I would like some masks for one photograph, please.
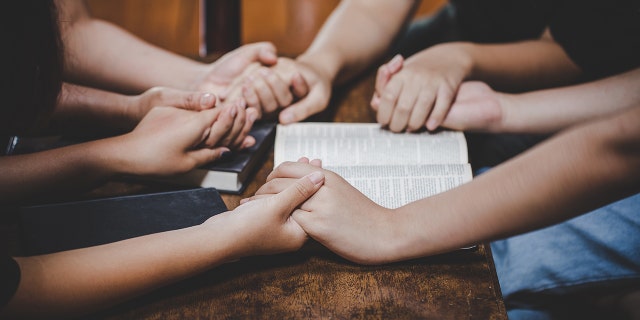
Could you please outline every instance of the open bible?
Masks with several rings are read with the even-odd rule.
[[[468,159],[467,144],[463,133],[450,131],[411,133],[393,133],[380,127],[380,124],[364,123],[298,123],[284,126],[278,125],[276,133],[274,162],[276,166],[285,161],[295,161],[303,156],[313,159],[321,159],[324,168],[336,172],[356,188],[379,205],[389,208],[396,208],[413,201],[451,189],[472,179],[472,171]]]

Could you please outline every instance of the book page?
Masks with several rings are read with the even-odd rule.
[[[336,172],[362,193],[381,206],[393,209],[423,198],[448,190],[467,182],[471,181],[472,177],[471,165],[467,164],[435,164],[431,165],[377,165],[353,166],[325,166],[326,169]]]
[[[276,166],[285,161],[295,161],[304,156],[313,159],[321,159],[326,166],[401,164],[468,163],[467,147],[463,132],[443,131],[436,133],[423,132],[419,133],[394,133],[381,128],[379,124],[371,123],[297,123],[286,125],[278,125],[275,144],[275,157],[274,162]]]

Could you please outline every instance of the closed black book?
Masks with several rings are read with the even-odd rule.
[[[255,145],[244,150],[234,151],[226,156],[200,168],[195,169],[185,174],[174,175],[170,177],[156,178],[157,180],[166,181],[189,186],[213,187],[223,192],[238,194],[244,190],[250,177],[262,162],[267,155],[274,142],[276,123],[272,122],[255,123],[249,134],[254,137],[256,141]]]
[[[24,255],[37,255],[99,245],[144,235],[188,227],[200,224],[212,216],[228,210],[216,189],[210,188],[200,188],[187,190],[109,198],[56,204],[25,207],[20,209],[21,242]]]

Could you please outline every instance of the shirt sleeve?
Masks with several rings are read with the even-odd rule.
[[[631,70],[640,66],[640,1],[618,0],[609,0],[605,1],[595,0],[566,0],[558,2],[556,10],[550,22],[550,29],[553,37],[564,49],[568,55],[585,73],[588,78],[597,78]]]
[[[18,287],[20,280],[20,269],[17,263],[14,259],[9,256],[4,254],[0,254],[0,283],[3,283],[0,286],[0,308],[4,307],[8,303],[15,293]]]

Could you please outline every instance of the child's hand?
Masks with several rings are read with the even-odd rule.
[[[307,239],[306,233],[291,217],[292,212],[297,211],[300,204],[312,196],[320,189],[324,182],[324,175],[317,170],[299,179],[292,180],[288,186],[271,195],[257,198],[252,201],[246,201],[234,210],[211,218],[205,223],[212,223],[216,220],[225,219],[224,224],[231,230],[238,230],[228,236],[229,241],[237,240],[238,245],[235,249],[237,258],[252,255],[258,255],[273,254],[298,250]]]
[[[185,172],[219,158],[228,148],[219,146],[219,142],[227,135],[235,119],[229,109],[222,110],[218,108],[210,109],[198,112],[169,107],[155,107],[147,114],[133,131],[127,134],[113,138],[110,153],[120,159],[114,164],[120,166],[114,171],[124,173],[143,175],[165,175]]]
[[[293,213],[292,217],[304,230],[307,234],[318,241],[331,250],[349,260],[364,264],[374,264],[387,262],[393,260],[396,254],[394,244],[394,240],[402,236],[396,230],[396,224],[391,211],[376,204],[361,193],[339,176],[332,172],[320,169],[313,161],[311,163],[297,162],[287,162],[280,165],[269,175],[267,183],[260,188],[253,199],[258,199],[266,195],[278,193],[287,188],[299,178],[313,172],[320,171],[324,173],[325,179],[324,185],[315,195],[305,202]]]
[[[505,105],[505,100],[510,96],[496,92],[485,83],[476,81],[462,83],[450,111],[441,126],[456,130],[475,131],[500,132],[504,119],[506,110],[503,106]]]
[[[452,104],[457,90],[460,84],[470,72],[470,59],[463,50],[459,50],[455,47],[444,44],[435,46],[417,53],[403,62],[398,56],[388,64],[380,68],[376,82],[376,94],[372,100],[372,107],[377,110],[377,120],[380,124],[388,126],[391,131],[400,132],[405,130],[414,131],[426,126],[428,130],[435,130],[442,122],[446,116]]]

